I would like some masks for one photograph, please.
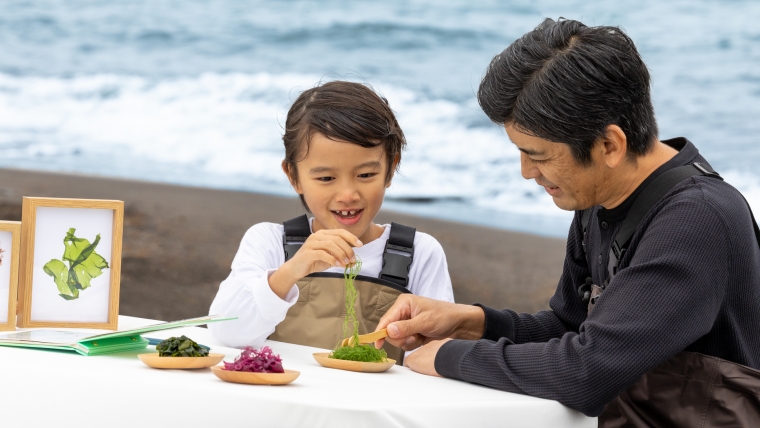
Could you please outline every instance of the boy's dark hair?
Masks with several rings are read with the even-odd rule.
[[[588,27],[578,21],[561,19],[557,21],[547,19],[532,31],[522,36],[491,61],[478,90],[478,102],[489,118],[499,124],[511,124],[521,132],[554,142],[568,144],[575,159],[585,166],[591,161],[591,149],[598,138],[603,137],[607,126],[614,124],[620,127],[627,137],[627,147],[632,159],[645,154],[653,147],[658,135],[658,131],[650,95],[650,75],[633,42],[620,28],[606,26]]]
[[[378,95],[369,87],[363,84],[344,81],[331,81],[302,92],[288,111],[283,138],[285,149],[285,157],[283,164],[287,167],[291,180],[298,181],[296,163],[308,154],[311,135],[317,131],[329,139],[345,141],[367,148],[383,146],[387,161],[386,184],[392,177],[395,159],[400,159],[401,153],[406,145],[405,137],[386,99]],[[300,195],[303,206],[310,212],[302,194]],[[398,170],[398,162],[395,166]]]

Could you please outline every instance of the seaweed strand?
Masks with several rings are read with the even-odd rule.
[[[346,314],[343,323],[343,338],[351,335],[353,339],[350,345],[342,347],[339,345],[328,357],[337,359],[366,362],[383,362],[387,361],[387,353],[382,349],[377,349],[373,346],[368,344],[360,345],[358,337],[358,327],[359,323],[356,318],[355,305],[357,294],[354,284],[354,280],[361,270],[361,261],[357,256],[357,260],[353,265],[347,266],[344,270],[345,302],[345,306]]]

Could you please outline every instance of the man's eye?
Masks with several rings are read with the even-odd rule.
[[[531,160],[533,163],[537,163],[538,164],[546,162],[546,160],[542,160],[534,159],[531,158]]]

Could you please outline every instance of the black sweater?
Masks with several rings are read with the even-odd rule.
[[[533,315],[484,307],[486,323],[483,339],[478,341],[452,340],[439,349],[434,366],[441,375],[508,391],[556,400],[589,416],[599,415],[605,406],[641,376],[683,350],[715,356],[760,370],[760,249],[754,235],[750,212],[740,193],[730,185],[715,178],[695,176],[677,185],[650,210],[639,225],[616,274],[589,314],[577,291],[587,277],[592,277],[595,284],[601,284],[607,276],[607,262],[611,241],[640,190],[659,174],[674,167],[699,162],[706,163],[693,145],[684,138],[663,141],[679,150],[677,155],[657,170],[621,206],[608,210],[598,206],[593,209],[588,230],[587,255],[582,248],[581,211],[576,212],[569,234],[563,272],[549,309]]]

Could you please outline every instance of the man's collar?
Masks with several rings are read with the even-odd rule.
[[[671,169],[676,167],[693,163],[699,154],[698,149],[687,139],[683,137],[678,137],[666,140],[661,140],[661,142],[673,148],[679,152],[676,155],[658,168],[643,181],[631,195],[622,203],[618,206],[611,209],[599,208],[597,215],[600,219],[613,222],[624,219],[637,197],[650,182],[663,173]]]

